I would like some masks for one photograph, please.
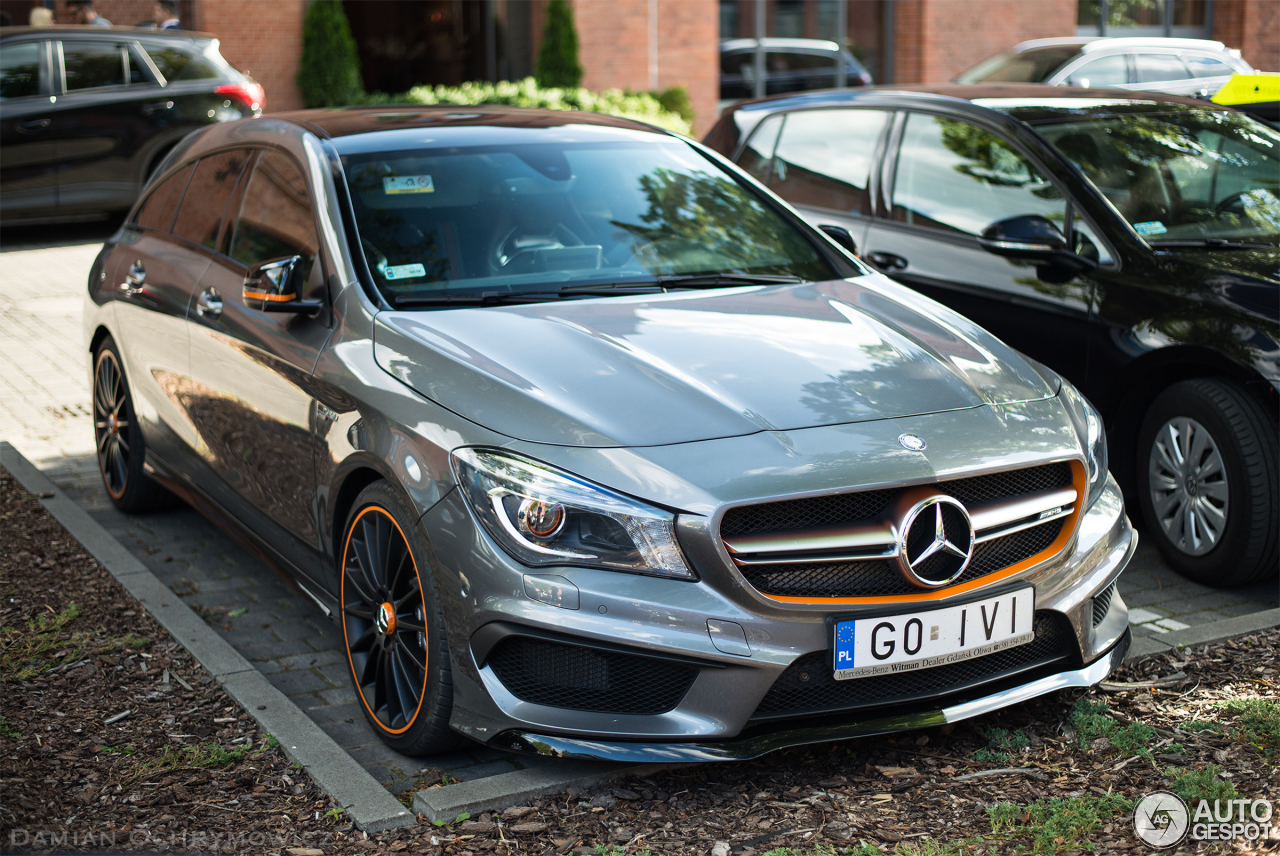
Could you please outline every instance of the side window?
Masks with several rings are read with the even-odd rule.
[[[1223,76],[1228,76],[1234,73],[1232,68],[1227,64],[1219,59],[1207,56],[1191,54],[1184,54],[1183,58],[1192,76],[1196,78]]]
[[[246,150],[236,150],[204,157],[198,163],[180,207],[173,229],[175,235],[215,250],[226,209],[250,152]]]
[[[1129,80],[1127,58],[1124,54],[1100,57],[1084,64],[1071,73],[1065,81],[1068,85],[1084,87],[1101,88],[1127,84]]]
[[[218,67],[192,47],[148,45],[147,51],[157,68],[167,81],[214,79],[220,76]]]
[[[1178,56],[1169,54],[1139,54],[1134,56],[1137,82],[1142,83],[1149,83],[1188,79],[1192,77]]]
[[[882,110],[836,110],[802,111],[790,113],[776,150],[770,187],[789,202],[853,214],[870,215],[868,180],[877,143],[890,115]]]
[[[1103,265],[1115,262],[1104,241],[1100,240],[1092,227],[1077,214],[1073,219],[1073,251],[1082,256]]]
[[[126,51],[119,45],[102,42],[85,42],[63,41],[63,59],[67,92],[101,87],[125,85],[128,80],[127,71],[129,64]]]
[[[191,165],[181,169],[153,189],[139,208],[135,223],[139,226],[166,232],[170,231],[176,213],[195,165]]]
[[[915,113],[908,117],[896,165],[892,202],[892,218],[896,221],[951,233],[978,235],[993,222],[1018,215],[1041,215],[1063,228],[1065,220],[1065,199],[1019,152],[992,133],[962,121]]]
[[[749,138],[748,142],[737,162],[739,166],[761,182],[767,182],[770,164],[782,125],[785,114],[775,114],[761,121]]]
[[[265,151],[257,159],[248,183],[233,230],[229,253],[232,258],[247,266],[273,259],[295,255],[302,255],[304,272],[309,271],[318,252],[319,242],[308,188],[302,171],[289,157],[274,151]],[[310,281],[310,273],[304,273],[304,281]]]
[[[37,95],[39,91],[40,42],[26,42],[5,47],[0,53],[0,99],[5,99]]]

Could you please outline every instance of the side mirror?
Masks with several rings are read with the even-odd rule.
[[[250,267],[243,282],[242,294],[246,307],[266,312],[311,313],[323,310],[323,302],[319,300],[304,300],[299,297],[301,276],[303,267],[302,257],[296,255],[261,262]]]
[[[986,228],[978,238],[979,244],[988,252],[1008,258],[1037,262],[1037,275],[1047,282],[1058,283],[1067,282],[1083,271],[1098,268],[1097,262],[1072,252],[1063,233],[1051,220],[1039,215],[1020,215],[995,222]]]
[[[829,224],[822,224],[817,227],[839,245],[853,255],[857,256],[857,251],[856,244],[850,232],[845,228],[840,226]]]

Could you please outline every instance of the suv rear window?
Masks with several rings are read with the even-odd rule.
[[[127,74],[128,62],[125,49],[119,45],[95,41],[63,41],[63,59],[67,92],[100,87],[124,85],[128,82]]]
[[[218,65],[202,53],[197,45],[186,46],[170,45],[147,45],[146,49],[157,68],[167,81],[216,79],[222,76],[222,72]]]

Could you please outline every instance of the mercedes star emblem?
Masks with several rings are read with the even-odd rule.
[[[905,433],[898,436],[898,441],[901,446],[910,451],[922,451],[926,449],[927,445],[925,441],[916,434],[909,433]]]
[[[963,574],[972,557],[975,535],[968,513],[959,501],[944,495],[934,495],[915,503],[903,517],[899,531],[897,560],[900,570],[908,581],[921,588],[934,589],[950,584]]]

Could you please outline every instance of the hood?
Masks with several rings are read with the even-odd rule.
[[[476,423],[521,441],[572,446],[652,446],[916,415],[1052,397],[1057,391],[1015,352],[967,320],[879,275],[848,281],[695,291],[662,295],[572,300],[506,307],[379,313],[374,336],[376,361],[384,370],[426,397]]]

